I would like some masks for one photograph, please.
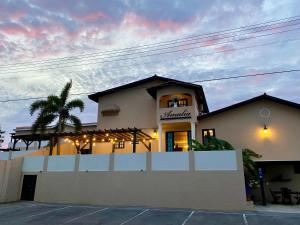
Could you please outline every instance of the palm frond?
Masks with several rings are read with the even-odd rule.
[[[83,112],[85,106],[83,101],[80,99],[75,99],[71,100],[71,101],[67,103],[65,108],[69,110],[71,110],[77,108],[81,111],[79,112]]]
[[[34,113],[35,112],[39,109],[43,109],[43,108],[47,107],[48,102],[45,100],[38,100],[34,102],[30,105],[30,115],[32,116]]]
[[[68,119],[69,119],[71,123],[75,126],[75,131],[77,132],[81,131],[82,127],[82,125],[81,121],[77,116],[71,115],[70,115]]]
[[[35,134],[40,128],[41,133],[44,133],[45,130],[47,125],[50,125],[57,117],[57,115],[51,114],[44,114],[43,112],[39,114],[37,118],[33,124],[31,128],[32,133]]]
[[[69,93],[72,86],[72,80],[69,80],[71,81],[67,83],[62,90],[60,94],[60,106],[63,107],[66,103],[69,96]]]

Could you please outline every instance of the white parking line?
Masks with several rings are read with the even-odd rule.
[[[243,214],[243,218],[245,225],[248,225],[248,222],[245,214]]]
[[[23,218],[28,218],[37,216],[46,214],[56,211],[62,210],[68,208],[72,207],[70,206],[66,206],[66,207],[55,209],[46,211],[46,212],[41,213],[32,215],[25,217]]]
[[[140,213],[136,215],[121,223],[120,225],[123,225],[131,221],[141,215],[150,210],[148,209],[146,209]]]
[[[97,210],[93,212],[87,214],[77,217],[65,222],[64,224],[70,223],[81,218],[92,215],[98,212],[104,211],[110,208],[105,208],[103,209]]]
[[[193,210],[183,222],[182,225],[185,225],[190,218],[191,218],[194,213],[194,212]]]
[[[30,205],[14,205],[4,206],[2,207],[1,205],[0,210],[2,209],[15,208],[28,208],[38,206],[36,205],[32,205],[34,204]]]

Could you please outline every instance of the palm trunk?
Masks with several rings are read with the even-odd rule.
[[[61,151],[60,146],[60,139],[61,138],[57,137],[57,155],[60,155],[60,149]],[[62,131],[62,122],[61,118],[59,118],[58,133],[60,134]]]

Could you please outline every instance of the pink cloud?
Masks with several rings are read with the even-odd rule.
[[[170,20],[159,20],[157,21],[148,19],[142,16],[136,14],[132,12],[131,12],[124,14],[123,22],[130,26],[134,26],[142,28],[150,29],[155,30],[176,30],[180,29],[190,21],[184,22],[178,22]]]
[[[87,22],[94,22],[100,19],[105,19],[109,17],[106,13],[102,12],[94,12],[96,13],[91,13],[86,15],[80,16],[74,16],[75,19],[80,20]]]
[[[0,33],[3,33],[9,35],[17,35],[21,34],[25,35],[29,32],[27,30],[20,26],[13,24],[11,25],[7,25],[0,27]]]

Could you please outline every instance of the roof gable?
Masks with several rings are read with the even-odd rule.
[[[284,105],[298,109],[300,109],[300,104],[272,96],[268,95],[265,92],[264,94],[247,100],[229,106],[209,113],[198,116],[198,120],[210,117],[218,114],[232,110],[249,104],[252,103],[263,100],[269,100],[269,101]]]
[[[172,81],[176,81],[176,80],[168,78],[155,75],[150,77],[136,81],[123,85],[113,88],[103,91],[88,95],[88,98],[96,102],[98,102],[99,97],[101,97],[110,94],[115,93],[119,91],[135,87],[136,86],[140,85],[153,81],[161,81],[165,82]]]

